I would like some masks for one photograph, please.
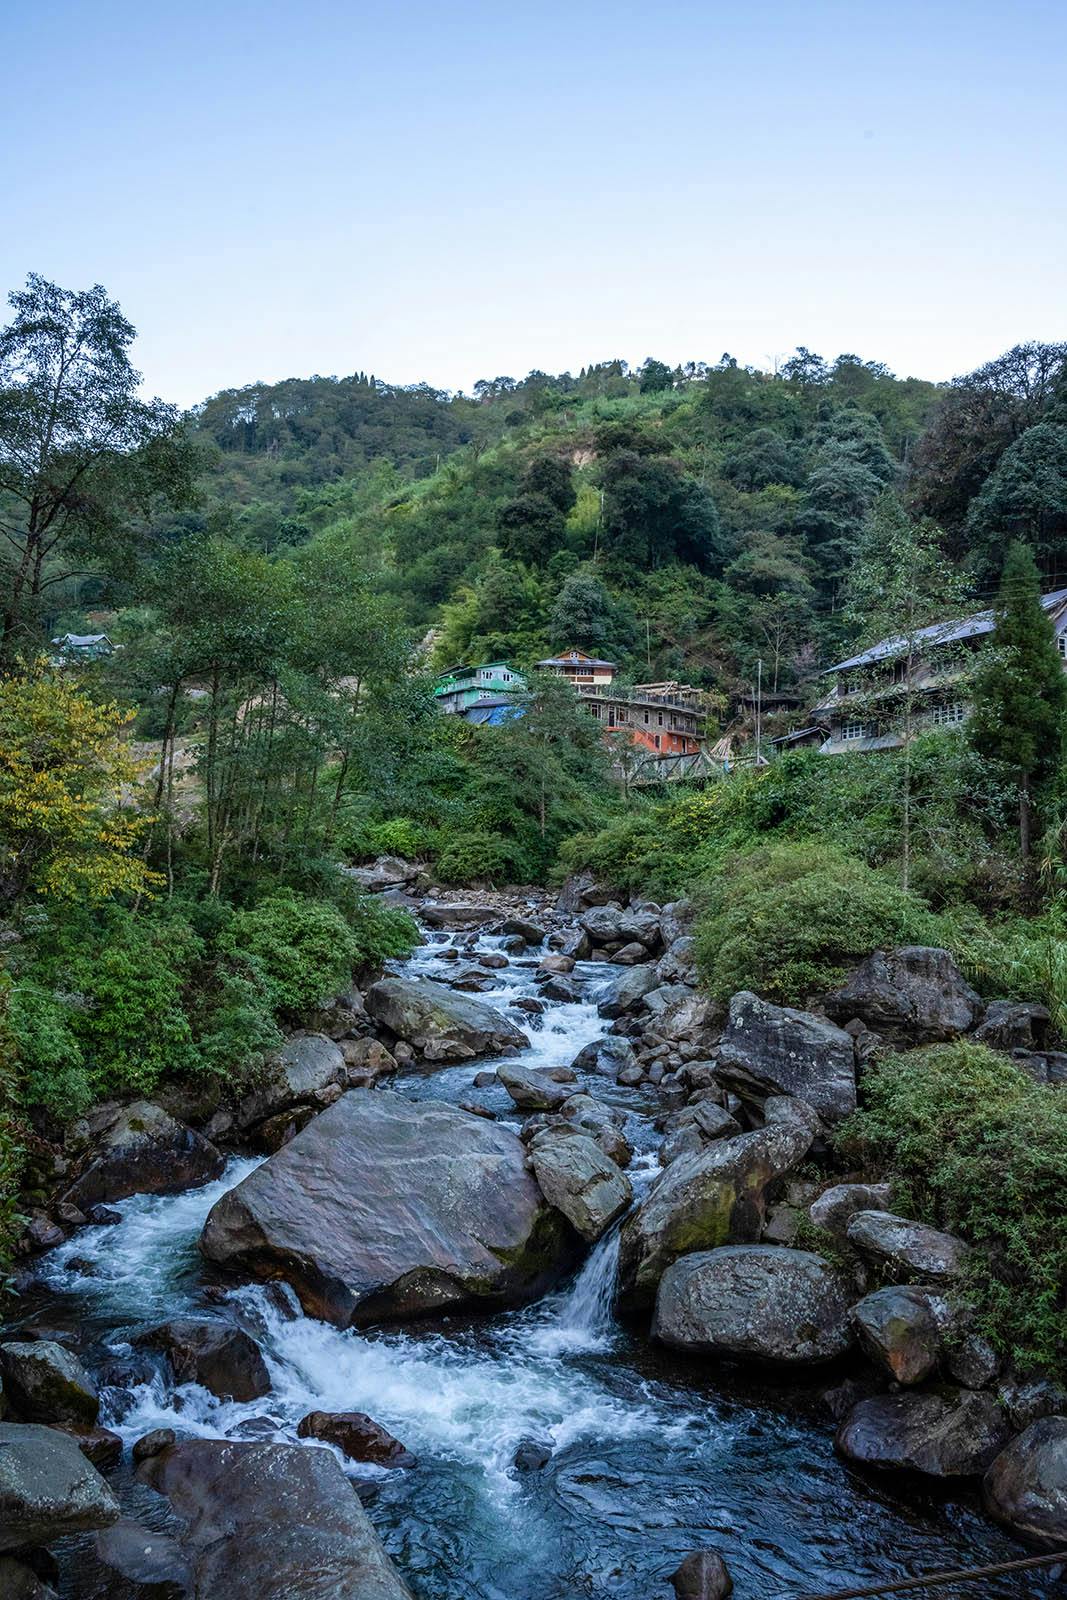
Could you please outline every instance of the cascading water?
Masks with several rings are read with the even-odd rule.
[[[103,1421],[131,1441],[150,1429],[169,1425],[182,1435],[294,1439],[299,1419],[310,1410],[364,1410],[388,1428],[419,1458],[416,1468],[395,1472],[361,1466],[352,1474],[377,1485],[371,1513],[389,1550],[420,1600],[657,1600],[680,1557],[702,1543],[720,1547],[734,1572],[739,1600],[767,1600],[796,1589],[828,1589],[1018,1554],[967,1502],[896,1503],[892,1489],[865,1486],[835,1461],[826,1417],[793,1389],[779,1394],[767,1379],[742,1382],[697,1362],[681,1363],[616,1324],[611,1313],[620,1232],[617,1227],[595,1246],[571,1285],[522,1310],[487,1319],[459,1317],[397,1330],[344,1331],[302,1316],[290,1292],[251,1286],[227,1292],[228,1308],[259,1340],[270,1372],[271,1394],[246,1404],[219,1401],[199,1387],[137,1372],[103,1391]],[[217,1183],[173,1197],[137,1197],[119,1204],[120,1225],[84,1230],[41,1261],[38,1295],[29,1300],[22,1321],[79,1328],[88,1359],[127,1359],[136,1327],[168,1315],[218,1315],[217,1292],[195,1245],[201,1225],[216,1198],[254,1168],[255,1160],[234,1160]],[[577,969],[585,999],[548,1008],[542,1016],[513,1013],[530,1035],[530,1066],[563,1066],[604,1029],[592,1001],[606,971],[592,964]],[[628,1115],[626,1131],[637,1152],[630,1171],[638,1195],[655,1174],[656,1135],[647,1116],[656,1104],[599,1077],[583,1084]],[[416,1097],[479,1099],[505,1121],[516,1115],[501,1087],[471,1088],[486,1062],[401,1079],[397,1086]],[[486,1001],[503,1007],[536,993],[532,960],[490,973]],[[1040,1576],[986,1585],[987,1600],[1054,1594],[1051,1580]],[[532,1438],[552,1453],[544,1470],[522,1473],[514,1465],[516,1448]],[[445,976],[444,942],[422,948],[411,965],[428,977]],[[479,939],[470,954],[499,948],[499,941]]]

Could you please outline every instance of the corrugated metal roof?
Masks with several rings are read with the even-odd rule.
[[[965,619],[936,623],[917,630],[913,639],[939,646],[992,632],[994,624],[994,611],[990,609],[975,614]],[[833,665],[825,670],[831,673],[871,664],[891,658],[907,649],[908,641],[904,636],[893,636],[877,643],[861,653]],[[1060,602],[1067,602],[1067,589],[1060,589],[1041,596],[1041,604],[1045,610],[1053,610]],[[1062,625],[1067,628],[1067,612]]]
[[[537,662],[538,667],[580,665],[590,667],[615,668],[616,664],[610,661],[588,656],[581,652],[573,651],[541,660]]]

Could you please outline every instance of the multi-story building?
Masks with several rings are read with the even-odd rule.
[[[477,666],[458,664],[446,669],[439,675],[434,690],[435,701],[439,710],[447,714],[464,714],[473,706],[491,697],[517,695],[525,689],[525,678],[505,662],[496,661]]]
[[[579,686],[578,693],[592,715],[608,731],[628,734],[632,743],[643,747],[655,756],[699,754],[705,737],[707,717],[701,692],[689,686],[671,681],[636,685],[632,688]]]
[[[578,650],[571,650],[537,662],[538,669],[547,672],[553,672],[568,679],[577,689],[606,687],[613,682],[617,671],[616,664],[590,656]]]

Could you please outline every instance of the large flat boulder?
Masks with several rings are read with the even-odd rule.
[[[254,1088],[241,1102],[236,1113],[237,1126],[245,1128],[299,1104],[313,1101],[314,1096],[333,1085],[347,1083],[346,1059],[342,1046],[322,1033],[300,1032],[287,1039],[282,1047],[263,1067]]]
[[[424,902],[419,911],[420,918],[431,928],[458,930],[482,927],[499,919],[499,908],[485,904],[469,902]]]
[[[988,1468],[983,1483],[983,1500],[989,1513],[1021,1537],[1046,1545],[1062,1548],[1067,1542],[1067,1416],[1055,1415],[1036,1420],[1009,1443]]]
[[[827,1013],[843,1024],[857,1018],[875,1032],[896,1043],[906,1045],[947,1041],[966,1033],[983,1017],[984,1007],[979,996],[964,979],[948,950],[935,947],[911,946],[873,953],[854,971],[842,987],[826,999]]]
[[[769,1094],[787,1094],[803,1098],[825,1122],[833,1124],[854,1112],[856,1104],[855,1050],[851,1036],[828,1020],[788,1007],[771,1004],[744,990],[731,998],[727,1025],[719,1045],[718,1074],[745,1098],[761,1099]]]
[[[883,1273],[899,1282],[911,1279],[934,1283],[946,1282],[958,1277],[963,1270],[970,1248],[955,1236],[885,1211],[864,1210],[854,1213],[847,1224],[846,1235],[848,1243]]]
[[[167,1499],[186,1527],[178,1540],[193,1571],[194,1594],[202,1600],[292,1600],[297,1595],[329,1600],[411,1600],[410,1592],[396,1571],[335,1456],[328,1449],[264,1442],[191,1439],[171,1446],[140,1465],[137,1476]]]
[[[221,1175],[226,1160],[213,1144],[151,1102],[138,1101],[121,1109],[97,1142],[86,1165],[62,1198],[84,1212],[94,1205],[111,1203],[138,1193],[170,1194],[210,1182]]]
[[[139,1334],[133,1340],[135,1345],[164,1352],[177,1383],[197,1383],[219,1398],[244,1402],[265,1396],[271,1389],[270,1377],[259,1347],[247,1332],[233,1324],[217,1319],[195,1318],[173,1318]]]
[[[0,1423],[0,1552],[49,1543],[71,1534],[103,1528],[118,1520],[120,1509],[113,1492],[70,1436],[41,1425]]]
[[[661,1276],[678,1257],[697,1251],[710,1251],[731,1243],[758,1243],[765,1219],[768,1187],[803,1159],[811,1145],[817,1119],[809,1112],[810,1120],[789,1116],[750,1133],[717,1141],[701,1151],[675,1160],[655,1183],[642,1204],[623,1225],[620,1237],[619,1292],[621,1304],[634,1311],[652,1305]]]
[[[365,998],[368,1014],[414,1048],[428,1061],[457,1062],[489,1053],[496,1054],[528,1046],[529,1038],[502,1013],[485,1003],[440,984],[416,978],[389,977],[381,980],[368,990]]]
[[[549,1203],[558,1209],[587,1243],[595,1243],[614,1222],[629,1209],[632,1199],[632,1187],[629,1179],[590,1137],[574,1125],[563,1128],[546,1128],[539,1132],[529,1145],[531,1164],[539,1185]]]
[[[99,1399],[96,1385],[76,1356],[62,1345],[50,1340],[27,1341],[0,1344],[0,1367],[5,1393],[23,1420],[91,1427],[98,1421]]]
[[[306,1312],[340,1326],[364,1326],[381,1320],[435,1313],[460,1306],[491,1308],[523,1302],[543,1291],[568,1264],[572,1235],[526,1168],[523,1144],[505,1128],[440,1102],[414,1102],[390,1091],[352,1090],[213,1206],[199,1241],[206,1258],[259,1279],[282,1279],[293,1286]]]
[[[792,1366],[816,1365],[839,1358],[851,1345],[848,1286],[840,1274],[818,1254],[768,1245],[739,1245],[685,1255],[668,1267],[659,1284],[652,1336],[674,1348],[724,1358],[738,1358]]]
[[[838,1430],[836,1445],[841,1454],[857,1464],[885,1470],[908,1470],[936,1477],[974,1476],[983,1473],[1006,1444],[1011,1430],[1006,1414],[993,1396],[975,1391],[946,1389],[935,1391],[882,1395],[859,1401]]]

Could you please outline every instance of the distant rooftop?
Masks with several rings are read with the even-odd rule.
[[[580,651],[572,650],[537,662],[537,666],[542,667],[579,665],[590,667],[615,668],[616,663],[598,658],[592,657]]]
[[[993,632],[995,616],[993,609],[988,609],[964,619],[936,623],[917,630],[913,639],[926,642],[938,647]],[[908,648],[908,640],[903,636],[893,636],[879,642],[860,653],[825,669],[829,673],[870,665],[903,653]],[[1048,612],[1061,603],[1067,603],[1067,589],[1060,589],[1041,595],[1041,605]]]
[[[82,635],[68,633],[52,639],[51,643],[55,646],[73,649],[86,648],[102,644],[112,645],[109,637],[104,633],[98,633]]]

